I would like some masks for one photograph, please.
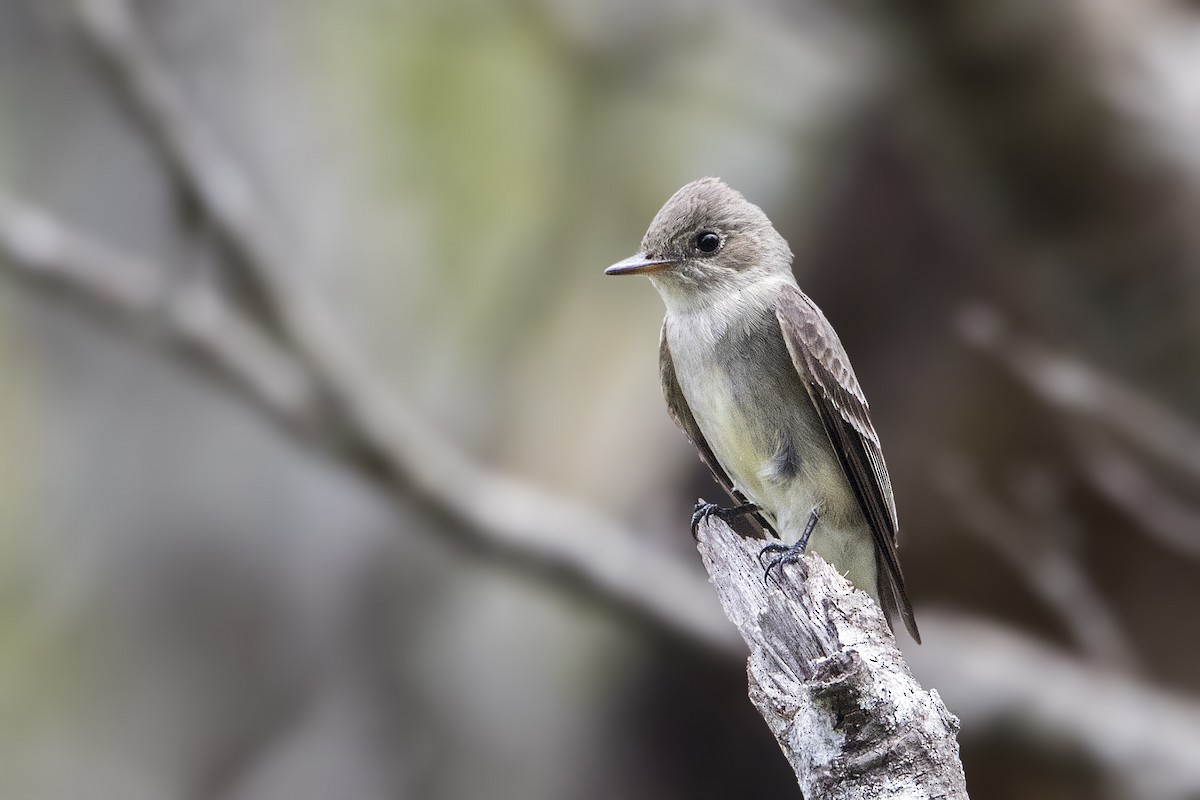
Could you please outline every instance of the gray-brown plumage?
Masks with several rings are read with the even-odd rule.
[[[890,481],[866,401],[840,340],[816,305],[798,287],[791,272],[792,252],[761,210],[715,178],[707,178],[684,186],[658,212],[643,240],[640,253],[607,269],[608,274],[649,274],[667,309],[660,341],[661,378],[669,412],[721,484],[739,503],[754,502],[760,524],[787,544],[797,542],[811,519],[816,519],[808,545],[876,599],[891,620],[900,615],[913,638],[920,640],[896,552],[897,518]]]

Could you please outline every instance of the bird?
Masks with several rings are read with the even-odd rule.
[[[897,554],[898,519],[890,479],[866,399],[840,339],[818,306],[799,287],[792,271],[793,253],[764,212],[716,177],[689,182],[670,197],[654,217],[636,254],[605,269],[607,275],[647,275],[666,308],[659,344],[660,375],[668,412],[737,506],[725,507],[699,501],[693,514],[692,531],[704,517],[750,515],[776,540],[762,549],[767,561],[766,575],[808,551],[815,551],[879,604],[893,630],[898,616],[916,642],[920,637]]]

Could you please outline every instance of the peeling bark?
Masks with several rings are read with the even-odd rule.
[[[857,591],[826,562],[813,554],[785,568],[782,582],[765,582],[758,554],[762,542],[741,539],[721,520],[709,517],[698,529],[698,547],[723,607],[749,646],[749,693],[791,764],[805,797],[835,800],[860,800],[864,798],[967,798],[956,736],[959,724],[934,690],[925,690],[916,682],[901,655],[879,607],[862,591]]]

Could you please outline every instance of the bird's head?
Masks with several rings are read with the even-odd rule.
[[[653,219],[642,241],[641,250],[633,256],[605,269],[608,275],[648,274],[669,306],[672,300],[693,304],[706,296],[737,291],[766,279],[790,274],[792,252],[760,208],[716,178],[704,178],[683,186],[666,202]]]

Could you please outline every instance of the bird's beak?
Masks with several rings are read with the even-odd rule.
[[[638,253],[633,256],[610,266],[605,271],[605,275],[623,275],[655,273],[672,267],[676,262],[670,259],[657,259],[649,258],[645,253]]]

